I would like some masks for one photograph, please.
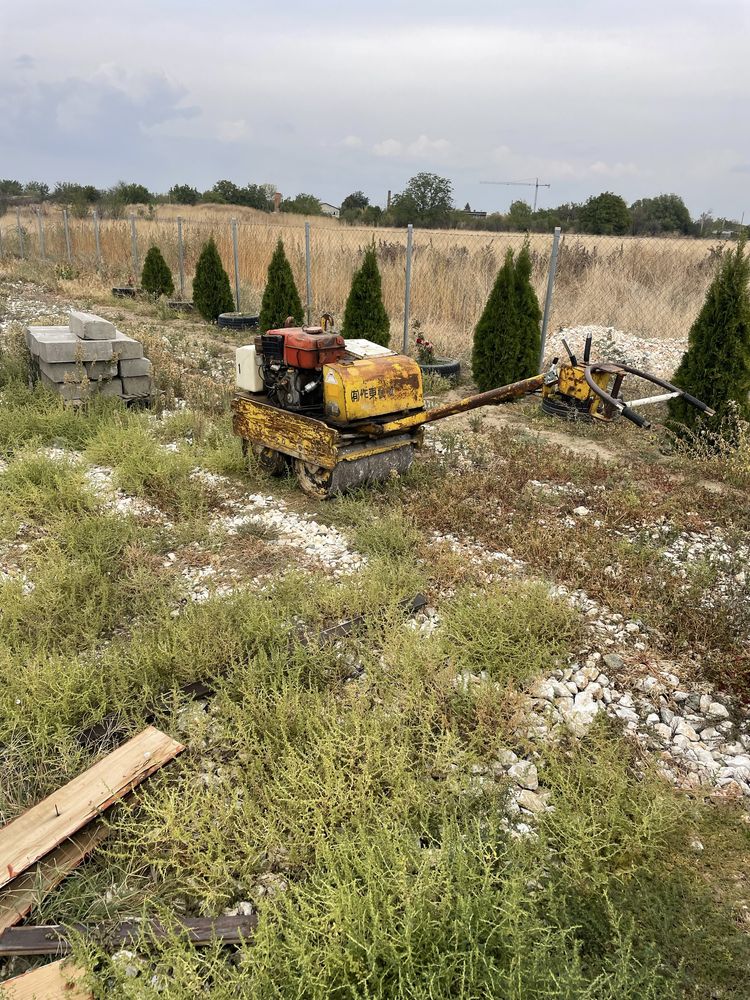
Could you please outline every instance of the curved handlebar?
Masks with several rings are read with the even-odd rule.
[[[599,371],[606,372],[611,372],[613,366],[602,364],[589,364],[584,367],[584,377],[589,387],[606,405],[619,411],[624,417],[643,429],[650,429],[651,423],[623,402],[602,389],[593,379],[591,373]],[[669,382],[659,377],[625,364],[617,364],[617,369],[622,372],[633,375],[667,390],[677,396],[681,396],[687,402],[710,416],[714,415],[715,411],[701,401]]]

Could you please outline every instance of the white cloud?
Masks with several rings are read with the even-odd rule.
[[[340,143],[341,146],[352,149],[359,149],[363,147],[364,143],[361,137],[354,135],[347,135]]]
[[[395,139],[386,139],[384,141],[374,144],[372,148],[376,156],[383,157],[396,157],[402,155],[403,149],[403,144]]]
[[[443,156],[451,150],[451,143],[445,139],[430,139],[426,134],[421,134],[413,141],[406,143],[390,138],[373,145],[372,149],[376,156],[383,157],[400,157],[417,160],[430,159]]]

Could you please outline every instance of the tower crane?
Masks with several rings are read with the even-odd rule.
[[[488,184],[508,186],[531,186],[535,188],[533,207],[533,211],[536,211],[537,205],[538,191],[540,187],[550,188],[552,186],[548,183],[540,183],[539,178],[537,177],[532,180],[526,181],[481,181],[482,184]]]

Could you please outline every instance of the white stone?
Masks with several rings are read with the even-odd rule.
[[[529,789],[523,788],[517,797],[518,805],[523,809],[535,814],[545,811],[546,805],[544,798],[536,792]]]
[[[577,516],[582,517],[587,516],[590,512],[590,510],[584,506],[579,506],[573,509],[573,513]]]
[[[710,703],[707,713],[711,718],[728,719],[729,713],[725,706],[718,702],[715,701]]]
[[[535,790],[539,787],[537,768],[532,762],[521,760],[510,767],[508,771],[508,776],[524,789]]]

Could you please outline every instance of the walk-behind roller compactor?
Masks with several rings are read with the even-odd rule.
[[[270,330],[236,352],[237,389],[232,403],[234,432],[242,439],[243,452],[252,451],[260,465],[270,473],[281,474],[292,464],[303,491],[320,500],[369,482],[380,481],[408,470],[422,438],[423,425],[455,414],[508,401],[542,390],[544,401],[562,406],[567,400],[577,414],[587,409],[597,419],[610,419],[619,412],[643,427],[649,424],[618,396],[625,375],[630,373],[653,380],[652,376],[616,365],[592,365],[587,359],[580,366],[571,355],[571,365],[557,367],[555,362],[547,373],[429,409],[425,409],[421,369],[415,360],[365,340],[344,340],[339,334],[314,327]],[[685,395],[667,383],[656,380],[674,394]],[[702,402],[685,397],[700,409],[710,413]],[[616,387],[613,395],[607,391],[611,381]]]

